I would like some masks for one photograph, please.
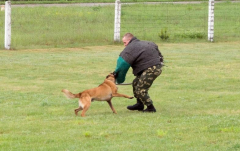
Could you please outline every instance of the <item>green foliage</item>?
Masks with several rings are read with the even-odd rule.
[[[169,34],[167,32],[167,28],[163,28],[165,29],[161,29],[161,33],[159,33],[159,37],[163,40],[168,40],[169,38]]]

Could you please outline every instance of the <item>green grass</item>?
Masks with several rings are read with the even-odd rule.
[[[11,51],[1,50],[0,55],[0,107],[0,150],[24,151],[37,150],[51,151],[56,150],[97,150],[113,150],[122,151],[129,150],[133,151],[142,150],[184,150],[206,150],[217,151],[240,150],[240,126],[239,111],[240,101],[239,61],[240,55],[240,42],[230,42],[226,43],[212,43],[158,44],[165,58],[165,66],[161,75],[155,82],[149,92],[154,102],[157,112],[153,114],[127,111],[126,106],[134,104],[136,100],[130,100],[123,98],[113,98],[113,104],[118,114],[114,115],[106,102],[94,101],[84,118],[74,115],[74,110],[78,105],[77,100],[67,100],[60,91],[65,87],[75,93],[98,86],[104,79],[108,73],[114,70],[117,58],[124,46],[96,46],[76,48],[34,49]],[[132,95],[132,86],[118,86],[120,93]],[[131,82],[134,78],[130,70],[127,75],[126,82]]]
[[[22,8],[16,7],[12,7],[12,39],[11,48],[14,49],[39,48],[49,48],[74,47],[98,45],[105,45],[114,44],[113,40],[114,24],[114,6],[98,6],[96,7],[26,7]],[[140,39],[154,41],[158,43],[173,42],[207,42],[208,3],[203,3],[201,4],[172,4],[144,5],[140,4],[136,5],[122,5],[121,22],[121,37],[125,32],[130,32],[137,36]],[[233,3],[227,2],[225,3],[215,3],[215,10],[214,39],[216,42],[231,41],[238,41],[240,33],[239,18],[240,14],[239,13],[240,3]],[[0,37],[0,49],[4,49],[4,22],[0,22],[0,33],[2,33]],[[162,30],[166,30],[169,37],[167,40],[161,40],[160,35]],[[4,12],[0,11],[0,20],[4,20]]]

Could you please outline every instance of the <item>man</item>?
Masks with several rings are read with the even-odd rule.
[[[153,82],[162,72],[161,68],[163,65],[163,57],[156,44],[152,42],[146,41],[140,41],[130,33],[127,33],[123,36],[122,40],[124,44],[125,48],[121,53],[117,61],[117,66],[114,72],[116,75],[116,79],[117,83],[124,83],[126,75],[129,68],[132,67],[134,76],[136,76],[132,83],[133,91],[134,95],[137,100],[136,105],[128,106],[127,109],[132,110],[136,110],[146,112],[156,112],[154,105],[153,107],[153,102],[148,93],[148,91],[151,86]],[[144,111],[144,106],[145,104],[147,107]]]

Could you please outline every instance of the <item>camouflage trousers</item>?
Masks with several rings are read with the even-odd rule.
[[[159,65],[155,65],[155,66],[150,67],[142,72],[142,74],[138,76],[134,79],[132,84],[133,90],[134,95],[137,100],[142,102],[144,105],[148,105],[147,106],[152,104],[152,100],[149,95],[148,92],[148,91],[152,84],[155,79],[160,75],[162,71],[161,68],[163,66]]]

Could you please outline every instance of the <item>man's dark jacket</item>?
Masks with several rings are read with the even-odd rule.
[[[120,83],[124,82],[126,74],[130,66],[131,66],[133,70],[133,74],[136,76],[146,69],[155,65],[161,64],[162,61],[163,63],[163,57],[156,44],[152,42],[146,41],[141,41],[139,40],[135,37],[133,37],[125,48],[120,54],[119,59],[118,57],[117,67],[115,71],[115,72],[119,73],[117,78],[117,82]]]

